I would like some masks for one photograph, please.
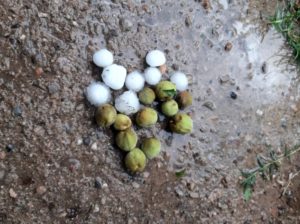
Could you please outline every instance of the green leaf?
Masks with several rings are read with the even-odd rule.
[[[163,92],[167,94],[169,97],[173,97],[176,93],[176,90],[174,89],[170,89],[168,90],[163,90]]]
[[[181,178],[186,175],[186,170],[184,169],[180,171],[178,171],[175,173],[177,178]]]
[[[252,191],[251,187],[248,186],[244,188],[244,190],[243,195],[246,202],[249,201],[252,195]]]
[[[257,162],[260,168],[263,168],[264,166],[264,162],[262,158],[258,155],[257,156]]]

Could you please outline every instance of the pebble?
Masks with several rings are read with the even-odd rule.
[[[18,195],[17,194],[11,187],[9,190],[9,194],[11,198],[17,198]]]
[[[298,110],[297,106],[294,104],[293,103],[290,107],[293,111],[294,112],[296,113]]]
[[[5,171],[4,170],[0,170],[0,181],[4,179],[5,175]]]
[[[185,23],[187,27],[190,27],[192,25],[192,21],[190,16],[187,16],[185,20]]]
[[[230,81],[231,78],[230,77],[227,73],[226,75],[223,75],[219,77],[219,80],[221,84],[223,84],[229,81]]]
[[[230,52],[233,46],[232,43],[228,42],[227,44],[226,42],[225,48],[224,46],[225,51],[229,52],[229,50]]]
[[[91,147],[92,150],[97,150],[97,143],[96,142],[92,144]]]
[[[264,114],[262,110],[258,109],[256,112],[257,115],[261,117],[262,115],[263,117],[263,113]]]
[[[166,74],[166,73],[168,69],[166,64],[162,64],[164,65],[159,66],[159,70],[161,73],[162,74]]]
[[[237,100],[237,94],[236,93],[232,91],[230,94],[230,97],[235,100],[236,98]]]
[[[10,144],[9,143],[6,147],[7,152],[12,152],[14,149],[14,145]]]
[[[189,195],[191,196],[189,197],[196,199],[194,198],[199,198],[199,194],[195,192],[191,192]]]
[[[3,160],[6,158],[6,153],[4,151],[0,151],[0,159]]]
[[[69,164],[69,169],[72,171],[79,169],[81,165],[80,161],[76,159],[72,158],[68,160]]]
[[[126,32],[131,30],[133,26],[133,23],[129,20],[124,18],[120,20],[120,24],[122,31]]]
[[[35,70],[35,74],[36,78],[39,78],[43,73],[43,69],[41,67],[37,67]]]
[[[59,91],[60,89],[60,88],[59,84],[58,84],[54,82],[52,84],[51,82],[48,86],[48,90],[50,94],[53,94]]]
[[[94,207],[93,211],[94,213],[98,213],[100,210],[99,205],[97,203]]]
[[[132,186],[137,189],[138,188],[141,186],[137,183],[135,181],[134,183],[133,181]]]
[[[84,137],[83,140],[83,144],[87,146],[89,146],[91,142],[91,141],[90,137],[86,136],[88,137]]]
[[[95,178],[94,187],[97,189],[107,188],[108,186],[106,182],[99,177],[97,177]]]
[[[215,104],[211,101],[207,101],[202,105],[204,106],[211,110],[212,111],[214,111],[216,108]]]
[[[22,114],[22,110],[20,106],[18,104],[15,108],[14,106],[13,113],[15,116],[21,116]]]
[[[77,140],[77,145],[81,145],[83,142],[83,140],[81,138]]]
[[[38,186],[36,190],[37,194],[41,195],[45,193],[46,193],[47,190],[45,186]]]
[[[265,74],[268,72],[268,67],[266,62],[264,62],[261,67],[262,73]]]

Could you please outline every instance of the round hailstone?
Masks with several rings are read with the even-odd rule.
[[[128,115],[135,113],[140,109],[140,105],[139,100],[136,93],[130,90],[129,91],[125,91],[122,95],[118,96],[115,100],[115,109],[121,113]]]
[[[95,64],[100,67],[105,67],[111,65],[113,62],[113,54],[109,51],[106,49],[102,49],[94,53],[93,58],[93,60],[94,64]]]
[[[133,91],[138,92],[143,89],[145,83],[145,79],[143,75],[139,72],[138,71],[134,71],[127,75],[126,79],[125,84],[127,88],[128,89]]]
[[[86,96],[89,102],[93,105],[98,106],[106,103],[111,99],[111,95],[110,90],[105,84],[98,82],[93,82],[87,87],[86,92]]]
[[[145,81],[150,85],[154,85],[158,84],[161,79],[162,75],[159,69],[151,67],[148,67],[144,72]]]
[[[162,65],[166,63],[166,59],[164,53],[162,51],[158,50],[151,50],[146,56],[146,61],[149,66],[153,67],[157,67]]]
[[[127,72],[125,67],[119,65],[113,64],[106,67],[105,67],[102,73],[102,79],[105,84],[111,88],[115,90],[117,90],[121,89],[124,85],[126,77]]]
[[[176,85],[176,89],[179,91],[185,91],[188,87],[188,79],[186,75],[184,73],[180,72],[176,72],[171,76],[170,81],[172,82]]]

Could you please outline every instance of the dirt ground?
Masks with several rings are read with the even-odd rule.
[[[295,156],[283,166],[272,182],[265,182],[258,179],[252,199],[246,203],[243,199],[240,182],[240,169],[255,167],[255,156],[259,153],[265,154],[271,148],[280,154],[284,147],[291,147],[298,143],[300,134],[300,99],[296,67],[289,59],[289,52],[282,37],[267,24],[267,18],[275,12],[276,3],[272,0],[211,0],[208,6],[203,1],[167,0],[162,1],[132,0],[127,1],[115,0],[0,0],[0,223],[79,223],[248,223],[300,223],[299,209],[300,205],[300,180],[296,176],[284,196],[280,196],[288,181],[288,174],[298,172],[300,157]],[[194,105],[186,111],[191,113],[194,120],[194,132],[186,137],[165,132],[159,124],[148,130],[137,130],[139,136],[157,135],[162,139],[163,151],[160,157],[148,163],[145,172],[133,176],[126,172],[123,163],[124,154],[113,145],[113,130],[100,130],[93,120],[94,108],[85,101],[84,91],[88,84],[99,79],[100,70],[91,63],[93,51],[106,47],[113,52],[117,63],[125,66],[128,70],[145,68],[144,58],[148,50],[159,48],[166,53],[169,72],[180,69],[193,78],[190,87],[195,100]],[[186,173],[182,178],[176,177],[175,172],[185,169]],[[227,43],[233,44],[230,51],[225,50]],[[238,94],[236,99],[231,98],[231,92]]]

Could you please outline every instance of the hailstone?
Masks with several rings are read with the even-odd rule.
[[[117,90],[121,89],[124,85],[127,73],[126,68],[122,66],[116,64],[112,64],[104,68],[104,69],[101,76],[104,83],[111,88],[115,90]]]
[[[143,89],[145,83],[145,79],[143,75],[139,72],[138,71],[134,71],[127,75],[126,79],[125,84],[127,88],[128,89],[133,91],[138,92]]]
[[[157,67],[162,65],[166,63],[166,59],[164,53],[162,51],[158,50],[151,50],[146,56],[146,61],[149,66],[153,67]]]
[[[134,91],[128,90],[130,91],[126,91],[115,99],[115,109],[121,113],[128,115],[135,113],[140,110],[140,105],[139,100],[136,93]]]
[[[150,85],[154,85],[158,84],[161,79],[162,75],[159,69],[157,68],[152,67],[148,67],[144,72],[145,81]]]
[[[176,85],[176,89],[179,91],[185,91],[188,87],[188,79],[186,75],[184,73],[180,72],[176,72],[171,76],[170,81]]]
[[[93,82],[87,87],[86,92],[86,96],[88,101],[93,105],[98,106],[107,103],[111,98],[111,94],[110,90],[105,84],[98,82]]]
[[[105,67],[111,65],[113,62],[113,54],[109,51],[106,49],[102,49],[94,53],[93,58],[93,60],[94,64],[95,64],[100,67]]]

